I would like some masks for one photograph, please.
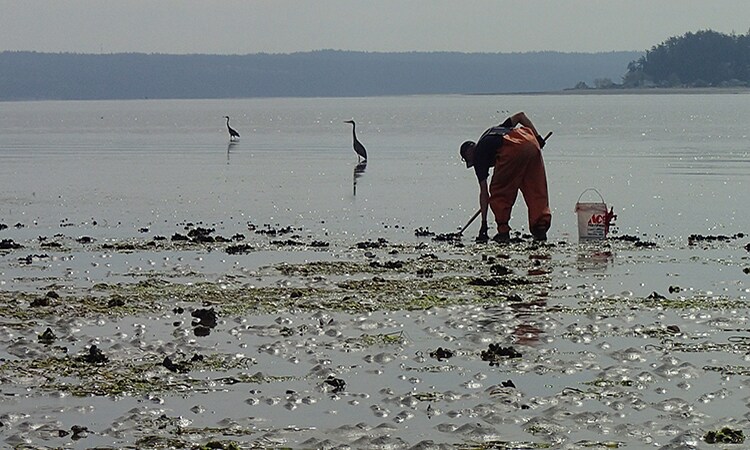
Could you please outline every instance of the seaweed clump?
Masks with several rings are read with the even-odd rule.
[[[225,251],[226,253],[232,255],[247,253],[251,252],[254,248],[248,244],[237,244],[235,245],[226,246]]]
[[[512,347],[503,347],[498,344],[490,343],[488,349],[481,352],[481,360],[490,362],[490,366],[498,366],[501,359],[508,359],[521,358],[522,355]]]
[[[435,233],[429,230],[429,227],[420,227],[416,229],[415,230],[415,236],[418,237],[428,237],[435,236]]]
[[[0,240],[0,250],[11,250],[18,249],[22,248],[22,245],[18,244],[11,239],[2,239],[4,240]]]
[[[709,243],[714,242],[728,242],[732,240],[740,239],[744,237],[744,233],[738,233],[731,236],[725,235],[707,235],[693,234],[689,236],[687,244],[691,246],[701,242]]]
[[[433,238],[434,241],[442,242],[455,243],[460,243],[462,238],[462,234],[457,232],[455,233],[444,233],[435,235]]]
[[[744,442],[745,438],[742,430],[734,430],[728,427],[725,427],[718,431],[709,431],[704,436],[704,441],[709,444],[739,444]]]

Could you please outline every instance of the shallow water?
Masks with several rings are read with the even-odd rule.
[[[202,221],[235,229],[249,222],[321,227],[335,235],[377,235],[428,226],[436,232],[451,232],[463,226],[475,210],[477,191],[471,172],[463,169],[456,150],[462,141],[476,137],[508,114],[497,112],[525,110],[540,129],[554,131],[545,152],[554,221],[553,236],[576,236],[574,205],[585,188],[595,187],[618,215],[618,226],[623,233],[658,233],[668,236],[686,236],[692,233],[730,233],[750,222],[744,195],[749,182],[747,103],[745,95],[694,95],[546,96],[472,96],[335,99],[280,99],[213,101],[37,102],[0,104],[0,212],[5,222],[54,227],[92,224],[129,233],[146,226],[154,233],[169,233],[174,223]],[[353,183],[357,157],[351,149],[350,127],[342,121],[353,117],[358,120],[357,133],[371,156],[364,173]],[[233,116],[232,125],[242,133],[241,141],[228,145],[222,115]],[[522,203],[516,206],[512,227],[523,232],[526,220]]]
[[[749,178],[747,103],[743,95],[579,96],[575,95],[202,101],[0,103],[0,224],[0,236],[23,247],[0,251],[0,438],[6,446],[69,448],[150,448],[233,440],[245,448],[426,448],[585,447],[596,446],[699,448],[706,432],[727,426],[747,431],[748,301],[750,260],[745,192]],[[457,144],[505,117],[496,111],[524,109],[541,129],[555,131],[545,152],[554,217],[549,244],[538,245],[523,237],[510,246],[473,244],[474,224],[460,245],[414,235],[418,227],[445,234],[462,227],[476,208],[476,183],[457,158]],[[578,244],[573,206],[586,187],[596,187],[618,214],[617,235],[636,239]],[[354,188],[356,161],[346,120],[353,116],[371,159]],[[172,239],[204,226],[228,242],[196,243]],[[489,362],[481,356],[491,343],[514,347],[522,356]],[[215,309],[219,322],[202,335],[192,311]],[[242,141],[228,146],[222,116],[229,113]],[[102,366],[80,362],[94,344],[109,358]],[[523,206],[518,205],[511,225],[525,232]],[[38,339],[48,326],[57,338],[50,344]],[[183,373],[166,368],[165,356],[186,368]],[[439,346],[454,353],[444,360],[434,356]],[[329,376],[346,383],[340,391],[327,381]],[[72,434],[73,425],[87,426],[88,433]],[[229,252],[232,245],[247,245],[242,252]],[[710,239],[687,241],[695,233]],[[474,281],[498,282],[495,288]]]

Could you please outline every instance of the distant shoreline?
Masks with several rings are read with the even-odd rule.
[[[175,97],[133,98],[103,98],[81,99],[55,99],[51,98],[25,99],[0,99],[0,104],[14,102],[73,101],[127,101],[150,100],[214,100],[237,99],[262,99],[285,98],[347,98],[370,97],[398,97],[421,96],[546,96],[563,95],[567,96],[582,95],[692,95],[700,94],[705,95],[728,95],[732,94],[737,95],[750,94],[750,87],[708,87],[704,88],[644,88],[578,89],[573,88],[561,90],[516,92],[455,93],[415,94],[400,94],[353,96],[311,96],[262,96],[240,97],[197,97],[193,98]]]
[[[622,88],[600,89],[567,89],[557,92],[557,94],[573,94],[577,95],[600,94],[608,95],[625,94],[656,94],[660,95],[677,94],[746,94],[750,93],[750,87],[706,87],[704,88]]]
[[[577,89],[573,88],[560,90],[531,92],[493,93],[482,93],[473,95],[671,95],[694,94],[750,94],[750,87],[716,87],[694,88],[684,88],[620,88],[598,89],[594,88],[588,89]]]

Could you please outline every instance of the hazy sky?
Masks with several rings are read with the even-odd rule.
[[[0,50],[28,50],[46,52],[115,53],[120,52],[237,54],[260,53],[283,53],[324,49],[391,52],[396,51],[522,52],[549,50],[572,52],[592,52],[618,50],[646,50],[670,37],[705,29],[728,33],[746,34],[750,28],[750,0],[355,0],[0,0]]]

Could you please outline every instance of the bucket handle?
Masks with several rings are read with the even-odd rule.
[[[606,203],[605,202],[602,195],[601,195],[597,189],[593,188],[588,188],[582,192],[578,199],[578,203],[580,203],[580,201],[583,196],[586,192],[592,191],[596,193],[599,197],[600,198],[602,203]]]

